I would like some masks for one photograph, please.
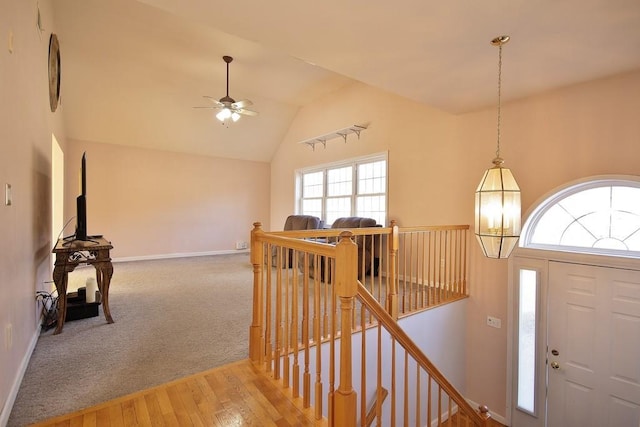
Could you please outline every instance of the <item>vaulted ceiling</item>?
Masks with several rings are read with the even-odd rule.
[[[640,68],[640,2],[636,0],[497,0],[492,2],[412,0],[326,0],[319,2],[275,0],[266,1],[170,0],[54,0],[54,12],[62,59],[61,102],[68,138],[269,162],[300,107],[330,93],[339,96],[340,89],[355,80],[458,115],[496,103],[497,49],[489,44],[493,37],[508,33],[512,39],[503,50],[503,101]],[[230,66],[230,95],[237,100],[250,98],[259,117],[244,117],[236,123],[222,125],[214,117],[215,110],[191,108],[211,104],[201,96],[224,97],[226,72],[223,54],[235,57]]]

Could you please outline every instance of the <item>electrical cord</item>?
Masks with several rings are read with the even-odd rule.
[[[76,216],[73,216],[65,223],[57,237],[56,241],[60,239],[60,237],[63,233],[66,228],[72,220],[76,218]],[[70,237],[75,237],[75,233],[73,236],[66,237],[65,239],[67,239]]]

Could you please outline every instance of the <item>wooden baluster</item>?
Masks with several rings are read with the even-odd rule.
[[[409,424],[409,356],[408,352],[405,348],[404,355],[404,397],[403,395],[404,409],[403,416],[404,420],[403,425],[405,427],[409,427],[408,422]]]
[[[293,389],[292,394],[294,398],[299,396],[300,375],[299,358],[299,331],[298,327],[299,323],[298,319],[299,317],[299,275],[297,274],[293,274],[291,298],[291,325],[290,334],[291,338],[290,342],[293,351],[292,382]],[[298,253],[294,250],[294,258]]]
[[[408,269],[408,274],[405,270],[405,282],[408,276],[409,286],[408,299],[407,306],[404,308],[403,313],[408,313],[413,311],[414,307],[413,300],[414,294],[414,290],[413,263],[414,257],[413,250],[414,246],[413,239],[415,233],[411,232],[408,237],[408,253],[405,253],[405,268]]]
[[[437,425],[438,427],[442,425],[442,389],[440,385],[438,383],[438,421]]]
[[[322,295],[321,290],[321,283],[317,274],[314,278],[314,334],[316,357],[315,404],[314,403],[315,417],[318,421],[323,418],[322,411],[323,407],[322,402],[323,387],[321,375],[322,371],[322,338],[320,325],[321,311],[321,305],[320,300]],[[304,274],[308,276],[309,271],[308,261],[304,268]],[[319,257],[314,254],[314,266],[319,262]],[[326,298],[324,302],[326,304]]]
[[[432,403],[431,405],[432,399],[432,378],[430,373],[427,373],[428,377],[427,386],[427,421],[426,426],[430,426],[432,422]]]
[[[254,363],[259,363],[262,359],[264,350],[262,328],[263,290],[263,268],[264,260],[263,243],[260,238],[264,233],[259,222],[254,222],[254,227],[251,232],[251,262],[253,266],[253,296],[252,323],[250,327],[249,356]]]
[[[426,236],[424,232],[420,232],[418,236],[418,248],[417,252],[418,260],[417,258],[418,264],[419,278],[417,281],[418,286],[420,290],[419,295],[419,301],[418,308],[425,308],[425,285],[424,281],[425,273],[425,257],[426,253],[425,248],[425,244]]]
[[[283,323],[284,327],[284,332],[283,337],[284,345],[283,352],[284,356],[283,367],[283,383],[285,384],[285,388],[290,386],[291,382],[291,373],[292,369],[291,354],[291,350],[294,346],[297,340],[297,336],[294,336],[293,330],[297,322],[297,312],[298,302],[291,297],[292,285],[290,282],[297,279],[297,275],[293,274],[291,280],[288,270],[284,284],[284,319]],[[294,256],[296,256],[296,251],[294,251]]]
[[[443,267],[444,282],[446,285],[445,289],[446,291],[446,298],[449,299],[451,295],[451,288],[450,265],[450,246],[451,248],[450,241],[450,234],[449,230],[443,230],[444,238],[444,257],[445,261]]]
[[[325,279],[322,283],[323,288],[324,292],[323,305],[323,337],[326,338],[329,336],[330,329],[329,328],[329,312],[330,294],[329,289],[330,291],[329,283],[330,281],[327,273],[328,269],[329,259],[325,257],[316,255],[315,260],[314,268],[316,268],[316,274],[314,274],[314,278],[319,278],[321,269],[318,267],[321,263],[321,260],[323,260],[322,264],[324,265]]]
[[[426,305],[429,306],[432,304],[432,278],[431,280],[433,267],[431,260],[432,250],[432,232],[428,231],[427,232],[428,241],[427,245],[428,249],[428,253],[424,256],[427,264],[427,290],[426,288],[427,294],[427,300]]]
[[[282,304],[283,300],[282,293],[282,269],[278,268],[276,271],[275,295],[275,317],[274,322],[275,336],[274,367],[274,379],[282,379],[281,373],[283,366],[285,370],[289,367],[286,362],[281,363],[283,340],[282,336],[283,334],[283,313]],[[280,256],[282,256],[283,247],[279,247]],[[286,343],[286,338],[284,338],[284,342]],[[277,265],[281,265],[279,261]]]
[[[303,407],[306,408],[310,407],[310,382],[311,380],[309,367],[310,361],[310,355],[309,318],[309,279],[308,275],[303,275],[303,307],[302,330],[302,340],[304,347],[304,362],[303,385]],[[304,264],[308,266],[308,253],[304,253]]]
[[[459,295],[459,258],[458,254],[459,250],[459,230],[453,230],[451,234],[452,234],[452,270],[452,275],[453,291],[455,295]]]
[[[366,396],[367,398],[366,389],[367,391],[366,382],[367,371],[366,368],[366,319],[365,306],[361,304],[360,307],[360,324],[361,346],[361,358],[360,362],[361,370],[361,383],[360,387],[361,393],[360,412],[361,426],[365,427],[367,420],[367,405]]]
[[[381,426],[382,420],[382,358],[382,326],[380,322],[378,322],[377,331],[377,374],[376,372],[377,380],[377,390],[378,396],[376,402],[376,411],[377,427]]]
[[[340,300],[341,320],[340,365],[340,382],[334,397],[334,426],[352,426],[356,425],[357,409],[357,396],[352,384],[352,337],[351,322],[354,298],[357,293],[357,245],[351,240],[352,232],[345,231],[340,234],[340,240],[336,246],[336,259],[334,287]]]
[[[266,358],[265,363],[267,372],[271,372],[273,368],[272,364],[274,351],[272,340],[272,331],[275,323],[272,317],[272,288],[272,272],[270,268],[267,274],[265,298],[266,309],[265,318],[265,348]],[[281,255],[281,251],[280,247],[276,247],[276,258],[277,256],[276,267],[280,265]]]
[[[462,275],[463,279],[463,292],[466,296],[468,294],[467,285],[467,257],[468,251],[467,247],[468,235],[468,230],[464,230],[464,238],[463,240],[464,244],[463,257],[464,255],[463,262],[463,271]]]
[[[407,259],[409,256],[407,248],[407,233],[403,233],[401,236],[401,250],[400,254],[399,259],[402,263],[402,282],[401,286],[402,290],[401,303],[399,309],[399,314],[403,314],[407,312],[407,301],[408,297],[407,292]]]
[[[388,263],[387,292],[387,310],[394,320],[398,320],[398,283],[397,260],[397,256],[399,244],[399,231],[395,221],[393,219],[390,224],[391,232],[387,242],[388,244],[388,253],[387,255]]]
[[[420,365],[416,363],[416,397],[415,401],[416,409],[415,426],[420,427],[421,423],[421,381],[420,374],[421,370]]]
[[[335,411],[334,396],[335,398],[335,366],[336,362],[335,349],[337,326],[336,314],[337,308],[337,295],[335,286],[330,286],[330,280],[326,274],[325,279],[325,289],[330,289],[330,293],[331,303],[330,307],[331,311],[329,321],[330,329],[329,338],[330,342],[329,373],[328,411],[329,426],[340,427],[334,423]],[[329,258],[325,258],[328,265],[329,261]],[[334,279],[332,274],[331,282]]]
[[[437,256],[436,263],[434,267],[436,268],[438,273],[437,280],[438,285],[437,294],[437,302],[439,303],[443,294],[443,284],[442,269],[440,260],[442,259],[443,255],[443,241],[442,232],[441,230],[437,232],[438,240]]]
[[[377,246],[378,260],[377,291],[378,301],[383,302],[382,288],[383,283],[382,279],[383,273],[383,269],[387,262],[387,258],[384,253],[383,249],[383,245],[384,235],[382,234],[377,237],[377,243],[373,243]]]
[[[391,337],[391,400],[390,421],[391,427],[395,427],[396,423],[396,398],[397,394],[396,381],[396,342],[395,338]]]

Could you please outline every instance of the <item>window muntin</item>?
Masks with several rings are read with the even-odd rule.
[[[322,198],[324,191],[324,183],[323,176],[322,172],[311,172],[303,175],[303,198]]]
[[[317,216],[321,218],[327,225],[331,225],[338,217],[357,216],[374,218],[378,224],[386,224],[387,180],[387,162],[386,154],[338,163],[324,167],[299,171],[297,175],[301,186],[301,191],[298,205],[300,213]]]
[[[622,252],[631,252],[640,253],[640,181],[611,179],[589,181],[560,191],[541,204],[528,221],[523,231],[521,246],[545,249],[567,250],[605,254],[614,254]]]
[[[353,192],[353,167],[349,166],[345,167],[337,168],[327,170],[327,197],[351,195]]]
[[[338,218],[351,216],[351,197],[336,197],[332,198],[327,198],[327,206],[325,216],[325,221],[327,224],[331,224]]]
[[[384,161],[379,161],[361,164],[358,165],[358,194],[384,194],[386,191],[386,160]]]

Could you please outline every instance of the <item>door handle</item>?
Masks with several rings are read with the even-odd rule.
[[[551,362],[551,365],[552,369],[556,370],[560,368],[560,367],[559,363],[554,361],[555,362]]]

